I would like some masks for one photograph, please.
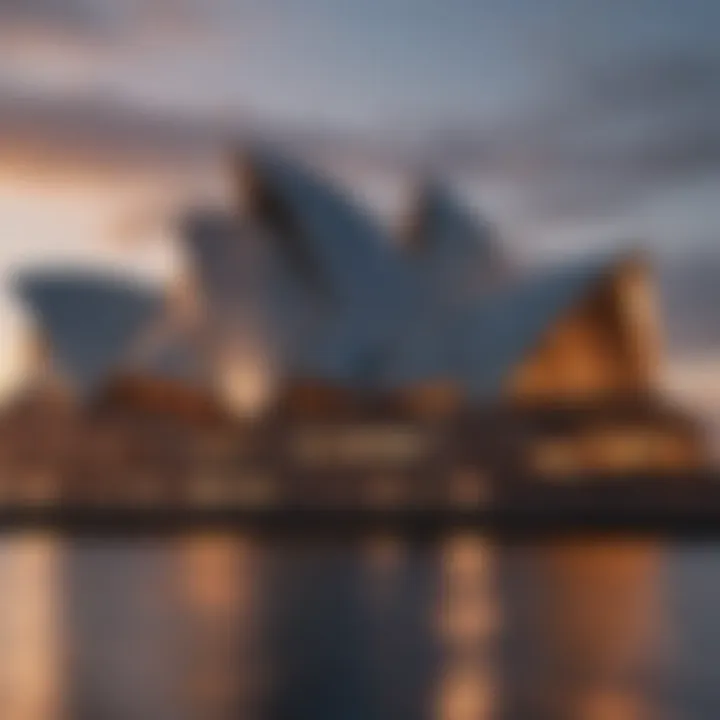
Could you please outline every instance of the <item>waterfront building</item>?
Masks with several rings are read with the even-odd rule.
[[[237,205],[233,212],[190,212],[180,230],[189,271],[171,287],[154,287],[132,279],[58,270],[30,270],[16,283],[33,327],[31,381],[16,413],[31,389],[35,397],[58,397],[78,409],[74,437],[85,437],[85,446],[106,447],[116,466],[154,456],[153,472],[176,484],[209,457],[204,452],[214,437],[227,437],[224,470],[212,472],[256,477],[282,471],[302,479],[293,486],[294,497],[332,492],[349,504],[374,493],[370,469],[397,489],[412,481],[412,495],[431,504],[441,498],[487,498],[487,486],[510,476],[548,480],[696,469],[705,463],[702,432],[695,421],[663,398],[656,379],[662,356],[649,262],[637,250],[583,259],[560,267],[519,269],[503,248],[493,227],[478,219],[437,182],[425,185],[400,237],[394,238],[349,196],[315,171],[264,148],[234,157]],[[126,439],[104,444],[98,439],[102,428]]]

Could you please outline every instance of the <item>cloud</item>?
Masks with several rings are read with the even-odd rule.
[[[107,7],[100,3],[94,5],[82,0],[65,0],[61,2],[55,2],[51,0],[0,0],[0,17],[3,27],[11,30],[24,27],[39,26],[51,27],[80,34],[87,32],[95,33],[111,25],[112,18],[107,13]]]
[[[708,249],[702,252],[679,253],[675,257],[667,259],[659,268],[659,277],[663,295],[662,306],[667,323],[667,341],[673,355],[688,357],[701,357],[709,353],[717,353],[720,348],[720,324],[717,319],[720,306],[720,251]]]
[[[720,176],[720,52],[699,40],[697,46],[665,41],[648,50],[645,19],[655,5],[649,0],[603,4],[603,10],[568,13],[573,3],[557,0],[539,15],[553,27],[553,43],[539,44],[537,65],[553,68],[553,72],[527,72],[528,82],[509,89],[519,97],[504,114],[490,113],[460,116],[450,103],[443,105],[446,122],[421,113],[382,123],[362,137],[341,129],[306,126],[247,116],[199,122],[134,108],[109,97],[18,100],[0,95],[3,114],[9,106],[11,118],[0,118],[0,135],[23,136],[45,148],[61,137],[68,155],[117,157],[119,162],[136,156],[183,155],[202,142],[199,137],[232,131],[233,120],[243,128],[264,129],[269,136],[286,138],[297,149],[343,169],[344,175],[387,175],[428,169],[489,190],[501,188],[509,203],[503,211],[528,230],[543,224],[571,227],[640,215],[651,205],[680,188]],[[34,51],[37,58],[51,43],[48,35],[64,39],[66,51],[78,53],[71,73],[91,72],[113,48],[131,55],[139,33],[160,33],[162,27],[186,28],[190,32],[237,32],[250,17],[253,28],[258,20],[258,3],[207,0],[0,0],[0,24],[9,33],[23,27],[45,38]],[[201,57],[202,72],[183,59],[194,52],[186,37],[176,62],[153,55],[146,66],[153,82],[131,77],[120,78],[130,97],[139,83],[138,97],[150,97],[173,85],[185,101],[196,89],[200,98],[205,88],[217,84],[211,99],[235,92],[234,79],[221,73],[236,55]],[[675,33],[668,14],[671,2],[665,0],[652,16],[671,36]],[[692,0],[684,19],[695,28],[706,11],[702,0]],[[489,86],[496,89],[504,76],[517,82],[519,66],[509,73],[507,63],[498,69],[498,82],[487,76]],[[569,31],[567,16],[580,23],[569,45],[557,37],[559,26]],[[59,64],[57,55],[43,61],[43,72],[51,72]],[[252,67],[268,68],[271,51],[258,57]],[[537,12],[515,0],[516,10],[532,18]],[[281,38],[270,32],[272,50],[286,47]],[[398,84],[394,95],[411,94],[412,89]],[[479,98],[484,94],[482,74],[474,92]],[[308,24],[312,19],[319,3],[309,3]],[[112,72],[98,85],[111,88]],[[125,74],[138,74],[138,66],[125,66]],[[528,48],[518,48],[518,57],[530,55]],[[587,36],[597,26],[598,39]],[[181,66],[188,80],[177,77]],[[437,88],[427,88],[428,99]],[[300,87],[297,102],[304,98]]]
[[[512,214],[529,226],[540,223],[572,225],[625,217],[644,212],[648,205],[698,182],[720,180],[720,54],[686,51],[610,60],[603,64],[573,62],[540,97],[497,121],[470,120],[423,127],[424,119],[384,126],[363,134],[336,128],[275,121],[248,113],[198,121],[171,114],[151,113],[109,97],[76,98],[71,96],[49,99],[0,96],[4,114],[0,121],[0,137],[24,138],[45,148],[54,143],[79,156],[116,157],[120,160],[192,155],[199,146],[237,132],[262,130],[264,135],[285,140],[294,148],[331,166],[350,168],[346,175],[395,174],[429,170],[483,187],[502,186],[511,200]]]
[[[20,33],[27,37],[36,32],[39,37],[63,39],[74,42],[90,41],[97,42],[111,42],[125,39],[147,30],[159,31],[200,29],[205,25],[202,5],[195,0],[111,0],[0,0],[0,26],[6,39]]]
[[[6,94],[0,100],[3,112],[0,116],[0,146],[5,156],[25,161],[41,170],[56,170],[69,173],[76,169],[103,170],[119,172],[126,168],[147,168],[160,165],[171,166],[191,163],[212,151],[216,139],[209,124],[127,107],[111,99],[88,97],[50,98]]]
[[[198,113],[186,114],[141,107],[103,93],[86,93],[55,95],[29,95],[0,89],[0,149],[5,157],[25,158],[40,170],[57,168],[59,173],[82,168],[120,172],[124,169],[134,169],[190,167],[228,152],[234,145],[257,142],[273,142],[351,182],[361,180],[363,176],[375,176],[407,171],[415,162],[411,152],[394,146],[391,139],[348,132],[341,128],[286,122],[264,118],[250,113],[226,116]]]
[[[561,76],[555,87],[549,87],[543,98],[490,126],[472,123],[428,130],[416,148],[427,164],[438,167],[447,174],[512,184],[522,198],[525,213],[538,217],[571,220],[622,215],[658,193],[710,176],[720,178],[720,55],[689,51],[605,62],[599,66],[578,64]]]

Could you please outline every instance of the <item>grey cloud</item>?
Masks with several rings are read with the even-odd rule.
[[[0,20],[5,34],[10,34],[14,31],[36,29],[43,32],[55,32],[78,36],[89,35],[104,35],[118,29],[122,24],[122,15],[118,16],[106,2],[93,3],[85,0],[0,0]]]
[[[166,164],[185,163],[211,152],[218,139],[216,129],[209,124],[176,117],[170,117],[148,110],[127,107],[111,99],[69,97],[62,100],[21,96],[17,94],[0,93],[0,146],[8,152],[20,153],[37,159],[40,164],[73,167],[108,167],[112,169],[128,166],[150,166],[160,163]]]
[[[204,2],[196,0],[177,0],[173,2],[166,0],[0,0],[0,36],[6,43],[14,39],[21,43],[33,39],[40,42],[82,45],[114,44],[125,50],[134,37],[145,32],[152,32],[157,38],[178,33],[186,40],[188,35],[198,35],[207,30],[209,19],[204,11]]]
[[[652,199],[702,179],[720,177],[720,53],[686,51],[618,59],[609,56],[603,63],[571,62],[541,99],[497,123],[470,120],[423,130],[417,121],[399,122],[363,135],[336,128],[290,125],[249,115],[221,120],[195,120],[176,115],[164,116],[122,105],[111,97],[71,98],[50,101],[0,95],[0,143],[6,138],[22,139],[89,159],[97,157],[124,162],[174,161],[215,147],[232,137],[261,135],[277,140],[348,177],[410,175],[430,170],[459,180],[510,186],[517,199],[517,214],[532,222],[574,223],[627,215]]]
[[[661,189],[702,176],[720,174],[720,55],[686,53],[635,59],[629,66],[609,60],[599,67],[578,66],[558,83],[558,87],[548,92],[544,101],[494,126],[446,128],[428,132],[421,150],[429,162],[457,175],[496,178],[515,183],[525,196],[528,211],[545,216],[580,217],[622,212]]]
[[[666,320],[667,340],[670,352],[679,356],[690,357],[716,353],[720,347],[720,324],[717,317],[717,309],[720,305],[720,252],[708,250],[667,259],[660,265],[659,276],[662,295],[662,309]]]
[[[53,98],[24,95],[0,89],[0,148],[7,153],[20,153],[48,166],[120,169],[187,166],[225,152],[233,145],[264,141],[276,143],[352,182],[366,176],[386,176],[407,170],[412,164],[412,155],[383,138],[365,137],[336,128],[276,122],[248,114],[244,117],[219,118],[210,116],[188,116],[129,105],[112,96],[93,94]]]

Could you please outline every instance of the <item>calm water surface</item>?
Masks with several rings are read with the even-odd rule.
[[[157,539],[78,538],[21,532],[0,539],[0,704],[2,720],[220,720],[233,719],[404,720],[476,720],[496,718],[599,720],[669,719],[716,720],[720,717],[720,545],[664,544],[649,541],[589,540],[502,545],[480,535],[458,535],[421,543],[387,535],[350,539],[274,538],[216,534]]]

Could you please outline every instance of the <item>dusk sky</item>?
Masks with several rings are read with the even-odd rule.
[[[716,0],[145,0],[0,0],[0,270],[5,276],[19,264],[84,260],[169,276],[175,269],[170,218],[187,203],[221,198],[224,186],[218,150],[227,138],[271,137],[326,168],[384,213],[396,214],[419,172],[444,176],[471,204],[497,224],[510,249],[523,258],[554,257],[635,240],[659,252],[671,326],[673,371],[720,406],[720,248],[715,254],[720,226],[720,5]],[[0,379],[13,377],[22,318],[5,292],[0,303]]]

